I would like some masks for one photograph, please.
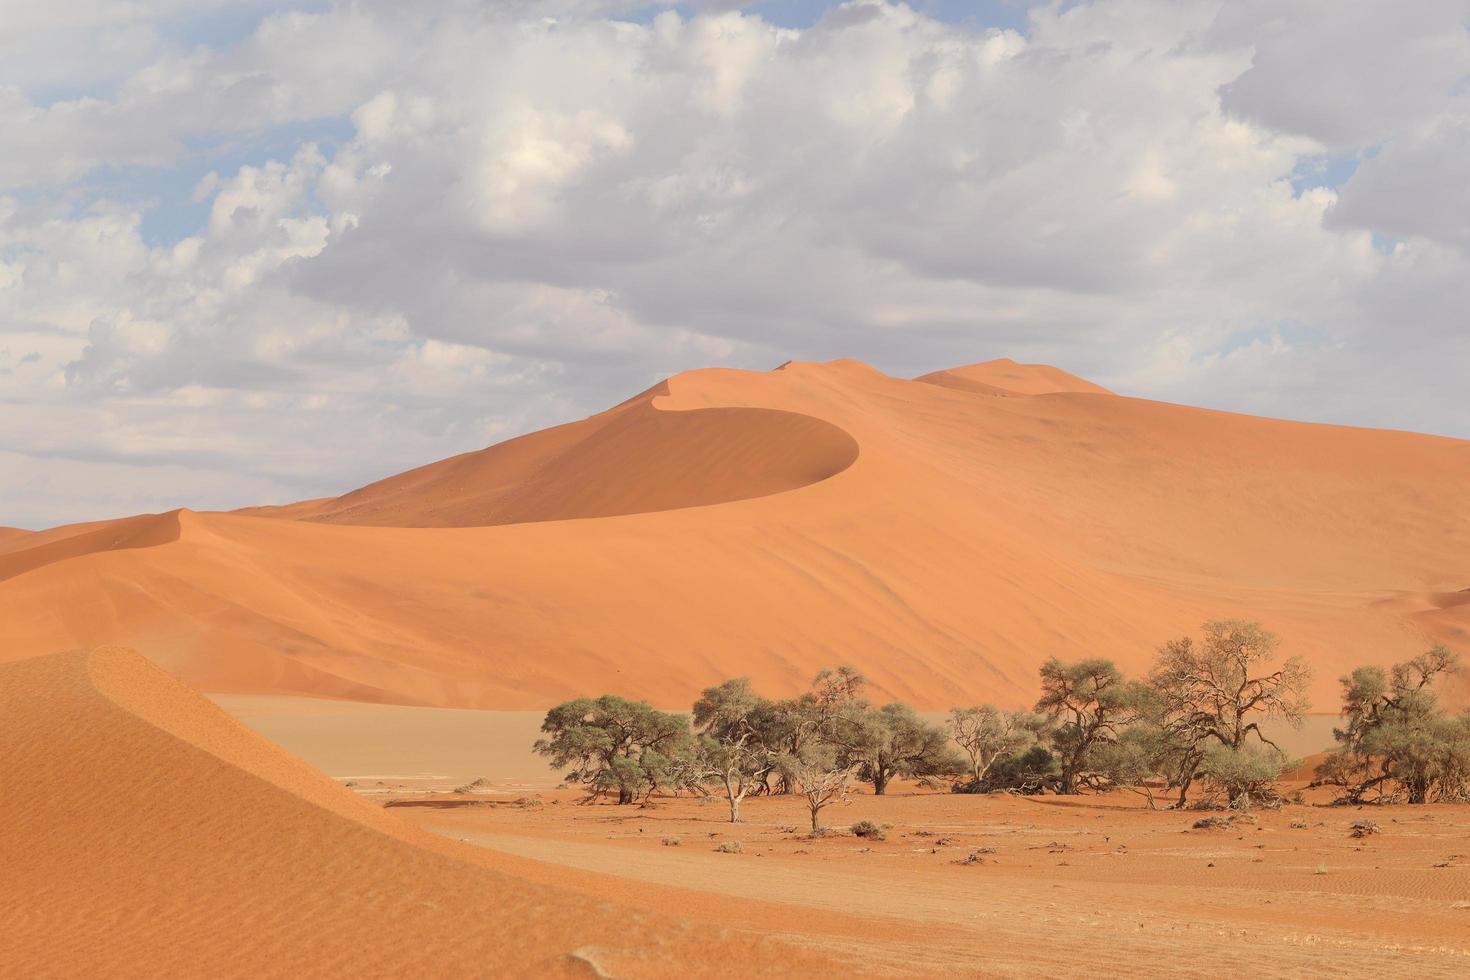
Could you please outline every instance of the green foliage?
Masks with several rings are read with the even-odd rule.
[[[1242,750],[1248,742],[1273,747],[1261,731],[1259,720],[1276,716],[1298,726],[1309,704],[1306,694],[1311,671],[1299,657],[1292,657],[1273,667],[1279,644],[1277,637],[1258,624],[1235,619],[1205,622],[1201,644],[1186,636],[1163,645],[1149,675],[1149,714],[1165,735],[1169,747],[1164,760],[1171,782],[1180,788],[1179,802],[1182,806],[1191,783],[1202,774],[1208,756],[1213,749]]]
[[[1250,745],[1238,748],[1217,745],[1206,748],[1199,774],[1227,797],[1231,806],[1240,809],[1247,808],[1252,802],[1276,798],[1275,785],[1283,771],[1293,764],[1281,751],[1273,746],[1258,746]]]
[[[947,724],[952,738],[969,760],[970,784],[977,787],[983,784],[989,771],[997,760],[1022,753],[1049,735],[1047,719],[1038,713],[1026,711],[1002,711],[989,703],[972,707],[952,709]]]
[[[1156,808],[1152,783],[1163,778],[1173,756],[1173,747],[1165,730],[1155,724],[1137,723],[1124,730],[1116,740],[1099,746],[1094,754],[1093,765],[1100,776],[1112,785],[1130,789],[1144,796],[1150,809]]]
[[[820,811],[832,803],[845,801],[853,771],[853,766],[841,756],[838,746],[821,741],[809,741],[798,751],[784,753],[778,757],[776,765],[783,777],[804,798],[809,810],[812,834],[819,835],[822,831],[819,821]]]
[[[1110,659],[1092,658],[1069,664],[1052,657],[1041,668],[1042,695],[1034,709],[1058,723],[1052,739],[1059,763],[1058,791],[1064,793],[1074,793],[1080,780],[1092,765],[1091,755],[1097,747],[1114,740],[1122,728],[1137,717],[1145,693],[1139,684],[1129,682]]]
[[[948,776],[963,771],[964,764],[943,728],[924,721],[908,704],[890,703],[879,709],[862,709],[845,713],[833,736],[841,745],[842,758],[857,770],[858,778],[873,785],[875,795],[883,795],[891,779],[936,776]]]
[[[1004,790],[1016,791],[1025,794],[1033,794],[1058,781],[1060,769],[1056,756],[1043,745],[1034,745],[1025,751],[1001,757],[994,761],[983,779],[977,782],[972,780],[956,785],[953,791],[961,793],[983,793]]]
[[[1470,711],[1458,717],[1448,716],[1440,706],[1432,685],[1441,676],[1459,670],[1458,657],[1442,645],[1420,656],[1394,666],[1389,672],[1375,666],[1360,667],[1341,680],[1346,726],[1333,732],[1340,748],[1318,767],[1318,777],[1344,789],[1344,799],[1359,803],[1371,789],[1383,799],[1402,798],[1411,803],[1470,799]]]
[[[781,729],[774,723],[778,716],[772,704],[754,692],[748,678],[737,678],[705,690],[693,708],[694,725],[699,734],[697,754],[705,778],[718,781],[723,788],[729,805],[731,823],[740,821],[740,803],[774,768],[781,741]]]
[[[564,703],[548,711],[541,729],[547,736],[534,743],[535,751],[550,758],[554,766],[571,766],[565,779],[586,785],[593,794],[616,793],[621,805],[645,799],[659,788],[678,788],[691,782],[691,761],[696,748],[686,717],[655,710],[645,702],[634,702],[611,694],[596,698],[584,698]]]

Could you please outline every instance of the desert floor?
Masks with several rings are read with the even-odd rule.
[[[1067,798],[971,797],[911,790],[883,798],[861,795],[823,812],[823,823],[839,832],[812,840],[803,804],[796,798],[747,799],[740,824],[729,824],[724,800],[657,800],[652,808],[584,805],[582,794],[566,790],[522,796],[434,795],[422,807],[402,798],[389,808],[430,831],[476,844],[517,860],[505,870],[625,904],[676,912],[685,917],[799,940],[882,973],[938,975],[1218,974],[1263,976],[1344,975],[1466,976],[1470,971],[1470,806],[1352,808],[1293,806],[1246,815],[1224,830],[1192,830],[1197,812],[1149,812],[1131,795]],[[883,842],[854,838],[846,827],[863,818],[890,826]],[[1353,821],[1376,820],[1382,832],[1360,840],[1349,835]],[[726,841],[740,841],[742,853],[718,852]]]
[[[821,815],[833,834],[812,840],[804,804],[795,797],[746,799],[740,824],[730,824],[724,799],[656,799],[649,808],[587,803],[581,791],[555,788],[559,777],[528,752],[540,714],[359,705],[294,698],[215,695],[214,701],[322,770],[421,829],[486,848],[495,866],[525,880],[571,889],[612,903],[791,940],[852,964],[853,972],[894,975],[1081,976],[1107,970],[1125,975],[1363,975],[1464,976],[1470,973],[1470,806],[1327,807],[1321,790],[1309,793],[1307,804],[1257,811],[1218,831],[1192,828],[1203,812],[1149,811],[1142,798],[1129,793],[1075,797],[960,796],[905,786],[882,798],[859,792]],[[1332,719],[1312,719],[1292,749],[1304,754],[1319,746]],[[865,818],[888,826],[886,841],[858,839],[847,828]],[[1351,836],[1352,822],[1373,819],[1381,831],[1362,839]],[[729,840],[741,842],[740,854],[716,850]],[[475,790],[453,792],[478,778]]]

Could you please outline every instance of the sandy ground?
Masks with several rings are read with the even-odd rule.
[[[441,792],[479,780],[509,792],[549,789],[561,782],[561,775],[530,748],[539,736],[544,712],[488,711],[397,706],[272,695],[214,694],[209,698],[236,718],[332,778],[367,794],[408,787]]]
[[[0,664],[0,886],[0,977],[201,978],[587,976],[635,977],[841,975],[850,969],[829,957],[757,936],[688,923],[671,906],[666,913],[620,906],[504,872],[492,853],[422,831],[388,810],[341,787],[245,727],[132,651],[108,648]]]
[[[863,818],[889,825],[885,842],[863,840],[846,833],[810,840],[806,811],[796,799],[747,799],[742,824],[728,824],[723,801],[659,800],[652,809],[580,804],[581,795],[565,791],[510,800],[492,796],[454,808],[392,806],[423,828],[498,852],[513,874],[629,904],[676,909],[694,920],[753,929],[859,960],[892,975],[1035,976],[1138,975],[1298,977],[1308,975],[1459,977],[1470,971],[1470,806],[1347,809],[1297,805],[1253,814],[1226,830],[1192,830],[1198,812],[1149,812],[1130,794],[1098,798],[972,797],[913,792],[882,798],[863,796],[824,812],[824,823],[839,829]],[[1362,817],[1377,820],[1383,832],[1364,839],[1350,837],[1349,825]],[[725,841],[741,841],[742,854],[717,852]]]

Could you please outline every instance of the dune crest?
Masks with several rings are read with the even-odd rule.
[[[1461,499],[1470,483],[1470,442],[1423,435],[1279,421],[1108,395],[1015,364],[958,371],[1024,388],[1082,388],[1038,396],[982,397],[941,384],[893,378],[857,362],[791,363],[769,372],[711,369],[683,373],[595,417],[412,471],[340,498],[238,514],[179,514],[179,537],[151,547],[75,549],[40,563],[26,553],[86,534],[108,543],[122,532],[92,525],[0,541],[0,561],[30,566],[0,582],[0,658],[118,642],[145,647],[152,659],[195,686],[217,692],[292,694],[451,707],[537,709],[575,695],[617,691],[676,708],[722,677],[748,676],[774,696],[799,691],[818,667],[849,661],[869,674],[878,695],[933,709],[990,700],[1015,708],[1034,702],[1037,666],[1048,657],[1110,656],[1131,673],[1146,669],[1159,644],[1220,616],[1259,619],[1313,664],[1316,709],[1337,705],[1337,678],[1359,664],[1402,661],[1441,641],[1470,654],[1470,605],[1455,598],[1470,582],[1470,516]],[[1446,697],[1470,701],[1465,674]]]
[[[984,394],[1008,396],[1067,393],[1112,394],[1109,390],[1052,366],[1043,364],[1020,364],[1007,357],[977,364],[933,372],[917,377],[917,381],[963,391]]]
[[[131,651],[111,647],[0,664],[0,778],[7,804],[0,812],[0,920],[0,958],[16,976],[278,977],[321,976],[588,976],[587,953],[619,976],[682,976],[680,963],[701,962],[726,975],[776,975],[833,968],[806,954],[754,940],[705,934],[655,916],[615,908],[499,873],[486,853],[417,831],[275,747]]]
[[[181,532],[180,511],[153,515],[144,515],[96,524],[75,525],[56,529],[0,539],[0,581],[55,563],[100,552],[156,547],[178,540]]]
[[[586,420],[552,428],[394,476],[339,497],[250,513],[336,524],[412,527],[457,527],[531,523],[657,512],[768,496],[817,483],[846,469],[859,455],[853,437],[829,422],[792,412],[762,408],[711,407],[682,410],[661,408],[669,387],[662,385],[633,400]]]

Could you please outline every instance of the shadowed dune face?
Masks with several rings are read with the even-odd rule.
[[[611,907],[501,874],[482,852],[421,833],[327,779],[254,734],[129,650],[103,649],[0,664],[0,783],[7,805],[0,809],[0,958],[15,976],[284,977],[315,976],[592,976],[596,968],[618,976],[675,977],[698,961],[722,975],[780,975],[837,969],[789,948],[691,930],[671,920]]]
[[[534,709],[582,693],[618,692],[677,707],[720,678],[746,675],[774,696],[799,690],[819,666],[850,661],[871,676],[878,694],[931,710],[987,700],[1018,707],[1035,701],[1036,667],[1048,657],[1110,656],[1131,673],[1145,670],[1159,644],[1220,616],[1259,619],[1314,665],[1316,709],[1337,707],[1337,678],[1358,664],[1401,661],[1440,641],[1470,653],[1470,605],[1442,599],[1470,586],[1469,444],[1423,435],[1273,421],[1083,391],[1058,390],[1057,373],[1011,364],[959,370],[965,376],[1047,391],[1009,396],[889,377],[856,362],[787,365],[775,372],[691,371],[598,417],[398,476],[344,497],[246,514],[179,514],[178,538],[150,547],[97,551],[39,565],[0,583],[0,642],[14,655],[125,641],[206,691],[305,695],[452,707]],[[20,538],[0,559],[13,561],[45,536]]]
[[[824,480],[846,469],[858,457],[857,443],[843,430],[823,420],[786,411],[758,408],[711,408],[682,411],[659,411],[651,394],[591,419],[550,429],[392,477],[340,497],[287,508],[272,515],[337,524],[412,527],[457,527],[528,523],[637,514],[724,503],[784,492]]]

